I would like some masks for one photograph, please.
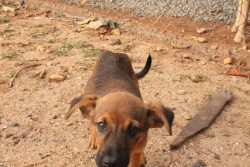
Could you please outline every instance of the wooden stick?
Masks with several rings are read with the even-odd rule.
[[[232,93],[227,91],[222,90],[224,91],[219,91],[213,95],[207,103],[202,107],[201,111],[196,114],[193,118],[183,129],[178,136],[174,139],[170,145],[170,149],[175,149],[179,147],[185,142],[192,137],[203,130],[207,128],[211,125],[227,103],[228,102],[232,100]]]
[[[17,71],[13,77],[12,78],[9,85],[10,88],[14,86],[13,85],[15,79],[22,70],[32,67],[34,67],[42,65],[41,63],[37,64],[34,64],[28,65],[24,67]]]

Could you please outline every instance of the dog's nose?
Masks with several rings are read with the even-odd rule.
[[[116,162],[117,161],[113,158],[109,157],[104,157],[103,162],[104,167],[114,167]]]

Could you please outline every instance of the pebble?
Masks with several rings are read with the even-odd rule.
[[[14,144],[15,145],[16,145],[22,140],[18,138],[17,138],[13,140]]]
[[[8,128],[8,126],[4,125],[2,126],[2,130],[4,130]]]
[[[177,93],[179,95],[183,95],[187,94],[187,91],[183,90],[178,90]]]
[[[214,158],[218,160],[221,160],[220,155],[219,155],[215,153],[214,154]]]
[[[208,39],[204,37],[202,37],[190,36],[189,38],[193,40],[201,43],[205,43],[208,42]]]
[[[214,45],[210,47],[212,48],[210,49],[214,50],[218,49],[218,45]]]
[[[204,28],[199,28],[195,31],[199,34],[201,34],[206,32],[208,30]]]
[[[187,120],[191,120],[192,118],[192,116],[190,114],[186,113],[185,112],[184,119]]]
[[[178,42],[172,42],[171,44],[172,48],[179,49],[187,49],[192,47],[192,45],[188,43]]]
[[[233,63],[233,59],[230,57],[228,57],[224,59],[223,62],[224,65],[232,64]]]
[[[112,41],[111,45],[118,45],[122,44],[121,40],[120,39],[116,39]]]
[[[194,83],[203,82],[206,80],[206,77],[202,75],[200,75],[192,76],[194,75],[190,76],[191,81],[196,82]]]
[[[53,119],[57,119],[58,117],[58,115],[54,115],[53,118]]]
[[[193,167],[201,167],[206,166],[206,163],[205,162],[201,160],[197,160],[192,166]]]
[[[10,125],[10,127],[18,127],[20,125],[16,122],[12,122]]]
[[[7,133],[5,137],[6,139],[11,137],[15,134],[9,133]]]
[[[115,28],[116,29],[112,29],[112,34],[115,35],[121,35],[121,31],[119,29]]]
[[[45,64],[48,66],[52,66],[60,64],[60,62],[59,61],[51,62],[51,61]]]
[[[157,52],[164,50],[162,48],[158,46],[157,48],[156,46],[156,51],[159,51]]]
[[[54,82],[52,81],[57,82],[64,81],[66,78],[67,77],[61,74],[53,74],[49,76],[49,81],[51,81]]]

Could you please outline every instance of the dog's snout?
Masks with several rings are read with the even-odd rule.
[[[106,167],[115,167],[116,163],[116,159],[111,157],[106,156],[106,157],[103,158],[103,166]]]

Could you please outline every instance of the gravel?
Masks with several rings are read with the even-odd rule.
[[[153,15],[157,17],[164,16],[188,16],[192,18],[196,21],[214,21],[233,22],[235,18],[238,2],[238,0],[180,0],[176,1],[170,0],[143,0],[145,1],[137,0],[113,0],[113,2],[101,0],[88,0],[85,4],[91,7],[98,7],[106,9],[119,9],[126,13],[127,12],[134,11],[138,16]],[[67,3],[72,3],[80,5],[82,1],[80,0],[58,0]]]

